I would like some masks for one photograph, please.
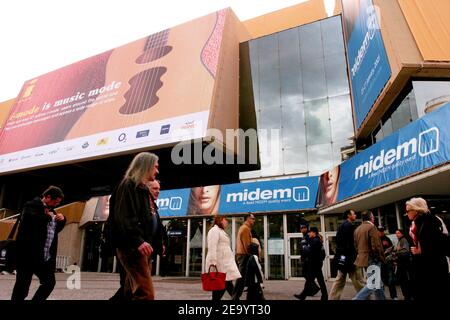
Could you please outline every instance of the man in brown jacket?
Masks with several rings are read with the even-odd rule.
[[[240,272],[242,276],[241,278],[237,279],[233,295],[233,300],[238,300],[242,294],[245,284],[245,270],[247,259],[250,256],[249,247],[252,242],[251,230],[254,224],[255,220],[255,216],[252,214],[247,214],[245,217],[245,221],[243,225],[239,229],[237,237],[236,246],[236,261]]]
[[[374,223],[374,216],[372,212],[368,210],[361,213],[361,216],[363,223],[356,229],[354,235],[355,247],[357,252],[357,256],[354,264],[358,269],[367,268],[367,281],[366,286],[361,289],[352,300],[366,300],[373,291],[377,300],[385,300],[383,284],[381,280],[381,264],[384,263],[384,253],[381,241],[378,235],[378,231]]]

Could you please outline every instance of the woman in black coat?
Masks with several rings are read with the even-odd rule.
[[[412,221],[410,229],[410,233],[413,243],[411,247],[411,252],[413,256],[412,262],[413,280],[413,297],[415,300],[438,299],[448,299],[449,295],[448,267],[442,234],[442,223],[436,216],[430,213],[426,201],[421,198],[413,198],[406,202],[406,210],[408,218]]]

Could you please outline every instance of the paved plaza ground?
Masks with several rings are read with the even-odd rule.
[[[60,273],[56,273],[56,285],[54,290],[48,300],[106,300],[113,295],[119,286],[119,279],[118,274],[104,273],[96,273],[82,272],[80,275],[80,289],[68,289],[67,281],[70,274]],[[211,293],[203,291],[201,287],[201,282],[199,278],[154,277],[154,283],[157,300],[211,300]],[[293,296],[294,293],[299,293],[303,288],[304,284],[304,280],[267,280],[264,282],[265,288],[264,292],[267,300],[296,300]],[[4,275],[0,274],[0,300],[8,300],[10,299],[15,280],[15,276],[10,274]],[[343,292],[342,299],[349,300],[354,296],[355,291],[350,281],[348,282]],[[36,290],[39,283],[37,278],[33,278],[28,299],[30,299]],[[320,300],[320,292],[313,297],[308,297],[308,300]],[[327,281],[328,294],[334,281]],[[229,294],[224,294],[224,300],[230,300]],[[76,285],[74,281],[69,281],[69,287]],[[399,296],[401,297],[401,291],[398,289]],[[389,297],[387,290],[385,295]],[[243,293],[244,300],[246,293]]]

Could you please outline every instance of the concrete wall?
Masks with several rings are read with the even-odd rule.
[[[68,223],[64,228],[59,234],[58,243],[58,248],[57,255],[60,255],[70,257],[70,264],[75,264],[80,265],[80,256],[82,241],[82,230],[78,228],[78,223]]]

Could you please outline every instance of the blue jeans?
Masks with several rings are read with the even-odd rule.
[[[381,262],[375,261],[369,259],[369,265],[367,269],[367,282],[365,286],[358,292],[352,300],[366,300],[370,294],[374,293],[377,300],[385,300],[384,288],[383,283],[381,277]]]

